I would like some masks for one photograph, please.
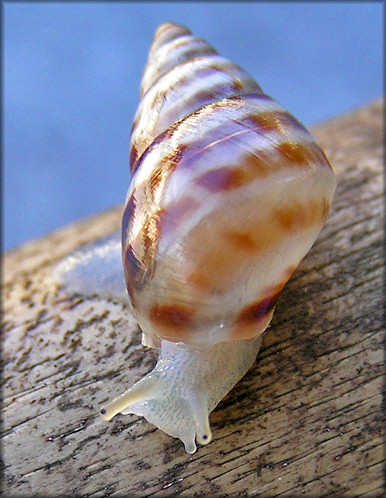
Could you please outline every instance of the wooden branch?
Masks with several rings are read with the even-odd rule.
[[[98,408],[151,370],[157,353],[142,348],[138,329],[133,318],[122,305],[96,298],[86,299],[68,297],[51,285],[48,278],[55,263],[80,245],[119,228],[121,207],[57,231],[46,237],[29,243],[5,255],[3,281],[3,353],[4,369],[2,446],[5,465],[3,489],[5,495],[77,495],[86,496],[123,494],[127,496],[216,495],[226,496],[247,493],[252,495],[379,496],[384,492],[382,438],[383,413],[381,408],[382,366],[382,185],[382,125],[383,101],[379,100],[369,106],[320,126],[313,131],[329,157],[338,176],[338,187],[330,217],[313,248],[293,276],[278,303],[272,324],[264,336],[263,347],[253,367],[210,416],[215,441],[191,455],[186,454],[181,442],[166,435],[140,417],[119,415],[108,424],[98,417]]]

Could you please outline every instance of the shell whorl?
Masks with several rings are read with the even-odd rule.
[[[122,223],[122,248],[127,287],[135,313],[145,335],[190,343],[215,343],[222,340],[254,337],[263,331],[270,322],[275,304],[282,289],[315,240],[327,217],[335,188],[335,178],[327,158],[306,129],[290,114],[262,91],[259,85],[242,69],[221,56],[206,42],[193,36],[186,28],[168,23],[157,29],[142,80],[140,103],[133,123],[130,153],[132,176]]]
[[[137,160],[158,135],[182,118],[206,105],[227,97],[251,93],[262,93],[261,88],[244,70],[219,55],[207,42],[193,36],[189,30],[183,27],[171,24],[164,24],[156,31],[153,43],[150,50],[148,62],[143,75],[140,93],[141,101],[135,116],[132,129],[131,146],[131,171],[135,170]]]

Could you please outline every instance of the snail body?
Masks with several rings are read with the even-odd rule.
[[[261,336],[248,340],[219,342],[204,348],[193,348],[186,345],[165,340],[161,341],[159,357],[155,368],[131,388],[101,410],[101,417],[109,421],[116,413],[133,414],[145,417],[148,421],[173,437],[178,438],[183,442],[187,453],[195,453],[197,443],[205,445],[211,441],[212,435],[209,422],[209,414],[223,398],[245,374],[254,362],[261,343]]]
[[[185,27],[167,23],[157,28],[142,79],[139,106],[133,122],[130,151],[131,178],[122,220],[121,244],[124,273],[130,304],[142,331],[143,345],[160,348],[160,355],[154,370],[101,410],[101,417],[109,421],[117,412],[141,415],[167,433],[182,440],[188,453],[196,451],[196,442],[206,444],[212,440],[208,415],[253,364],[261,343],[261,335],[270,323],[275,305],[284,286],[311,247],[327,218],[336,185],[335,176],[326,157],[311,135],[296,119],[265,93],[245,71],[221,56],[206,42],[193,36]]]

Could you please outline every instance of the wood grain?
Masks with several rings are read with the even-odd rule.
[[[62,229],[4,255],[3,292],[3,421],[1,438],[4,462],[3,494],[10,496],[60,495],[101,496],[105,495],[150,496],[194,495],[321,496],[381,496],[385,491],[382,472],[384,468],[382,392],[383,354],[382,290],[382,228],[383,100],[379,100],[361,109],[322,125],[313,131],[331,160],[339,180],[330,218],[312,249],[293,276],[279,300],[271,327],[264,334],[263,347],[253,367],[210,416],[215,441],[191,455],[186,454],[181,442],[170,437],[139,417],[119,415],[108,424],[97,415],[99,407],[151,370],[157,354],[140,346],[140,333],[132,316],[123,305],[98,298],[85,299],[68,297],[48,283],[53,264],[80,245],[119,228],[121,207]]]

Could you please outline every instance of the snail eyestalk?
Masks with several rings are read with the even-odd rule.
[[[212,439],[212,433],[210,428],[208,406],[207,398],[206,393],[202,392],[195,393],[191,392],[188,395],[188,399],[195,417],[196,423],[197,432],[196,439],[199,444],[205,445],[210,443]]]
[[[106,421],[111,420],[114,416],[120,412],[122,412],[130,406],[147,398],[156,397],[156,391],[155,393],[156,384],[152,380],[147,377],[141,380],[131,388],[126,391],[101,408],[100,413],[101,418]]]

